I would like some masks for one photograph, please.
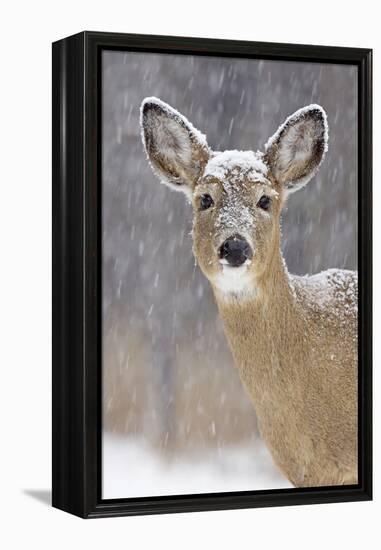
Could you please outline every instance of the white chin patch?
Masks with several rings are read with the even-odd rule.
[[[253,292],[253,280],[249,273],[248,268],[252,261],[247,260],[244,264],[238,267],[232,267],[225,261],[221,259],[222,271],[217,276],[215,280],[215,284],[219,291],[226,294],[241,295]]]

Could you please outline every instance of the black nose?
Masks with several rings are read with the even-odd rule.
[[[219,250],[219,257],[226,260],[230,266],[235,267],[242,265],[246,260],[252,258],[252,250],[249,244],[242,236],[238,235],[233,235],[224,241]]]

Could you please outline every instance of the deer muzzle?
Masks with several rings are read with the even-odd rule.
[[[238,267],[244,264],[247,260],[251,260],[253,256],[253,252],[251,247],[245,238],[238,234],[235,234],[224,241],[220,247],[218,252],[221,263],[226,263],[232,267]]]

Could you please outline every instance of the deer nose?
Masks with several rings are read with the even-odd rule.
[[[238,267],[242,265],[246,260],[250,260],[253,254],[250,246],[248,242],[240,235],[236,234],[228,238],[224,242],[220,247],[219,251],[219,255],[220,259],[226,260],[230,266],[234,267]]]

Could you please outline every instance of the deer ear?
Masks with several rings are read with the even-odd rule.
[[[142,138],[149,161],[154,172],[162,182],[177,190],[181,190],[190,196],[202,171],[208,160],[210,151],[204,135],[194,128],[192,124],[181,114],[158,98],[152,97],[145,99],[141,106],[141,118]]]
[[[316,173],[328,148],[328,125],[325,111],[318,105],[311,105],[298,110],[285,121],[268,141],[265,147],[265,158],[274,176],[284,187],[289,192],[293,192],[304,186]]]

